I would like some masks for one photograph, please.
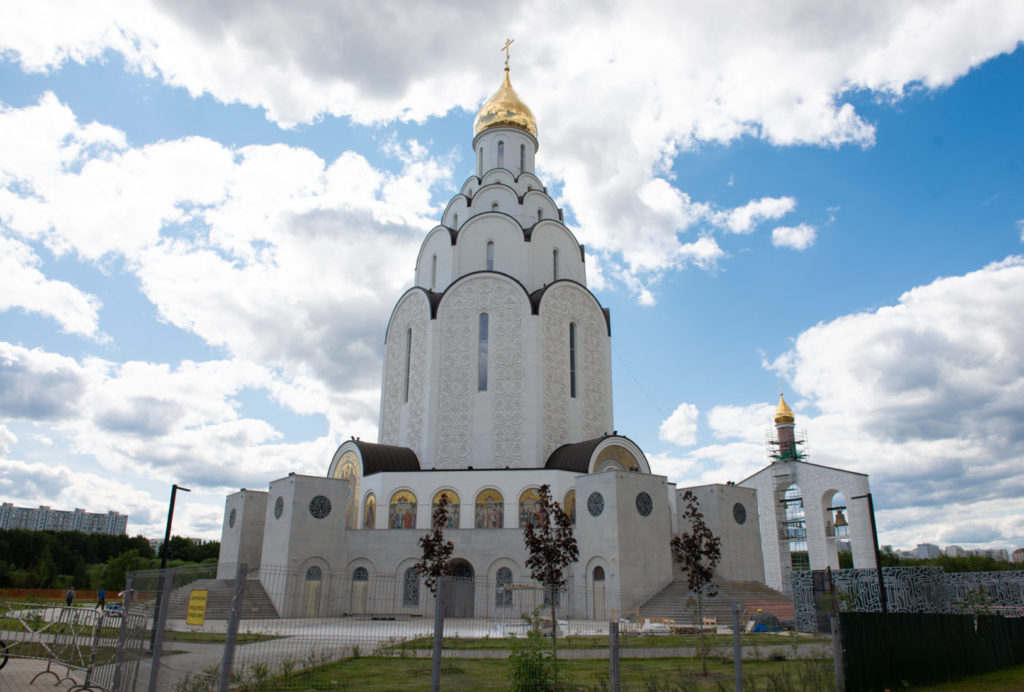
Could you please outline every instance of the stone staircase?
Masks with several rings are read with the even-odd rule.
[[[704,617],[716,617],[719,625],[732,625],[732,602],[738,602],[741,607],[741,622],[758,609],[774,614],[783,622],[794,620],[793,598],[758,582],[717,581],[718,593],[715,597],[703,599]],[[695,624],[697,620],[696,609],[688,607],[686,602],[692,595],[688,589],[685,575],[676,570],[673,581],[639,607],[640,618],[660,618],[671,619],[681,624]]]
[[[206,620],[226,620],[230,617],[231,603],[234,592],[234,580],[201,579],[171,591],[167,617],[185,619],[189,598],[193,590],[208,590],[207,600]],[[243,590],[241,615],[241,619],[267,619],[279,617],[275,607],[267,595],[260,581],[256,579],[247,579]]]

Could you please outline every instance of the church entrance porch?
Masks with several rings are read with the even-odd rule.
[[[446,586],[444,614],[446,618],[472,618],[473,614],[475,581],[473,568],[467,561],[459,559],[452,562],[452,575]]]

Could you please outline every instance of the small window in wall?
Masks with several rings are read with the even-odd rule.
[[[522,173],[525,169],[525,145],[520,145],[520,156],[519,169]]]
[[[576,398],[576,327],[574,323],[570,323],[569,328],[569,365],[570,387],[570,394],[571,398]]]
[[[483,170],[483,150],[481,147],[478,151],[478,177],[482,176]]]
[[[559,253],[557,248],[553,250],[552,260],[553,264],[553,281],[557,281],[559,278]]]
[[[494,270],[494,241],[489,241],[486,246],[486,268],[489,272]]]
[[[493,211],[497,211],[499,209],[499,205],[497,202],[493,202],[491,206],[491,210]]]
[[[322,569],[318,566],[314,565],[314,566],[309,567],[306,573],[306,581],[322,581]]]
[[[458,213],[454,214],[454,222],[453,220],[454,227],[457,231],[459,226],[458,221]]]
[[[478,360],[478,391],[487,391],[487,386],[488,344],[488,338],[489,321],[487,313],[482,313],[479,318]]]
[[[543,218],[543,212],[541,208],[537,208],[537,221],[540,222]]]
[[[408,403],[409,397],[410,368],[411,364],[411,352],[412,332],[411,328],[407,330],[406,339],[405,359],[404,370],[404,386],[403,399],[404,403]]]
[[[437,268],[437,256],[436,254],[432,257],[431,280],[430,287],[432,291],[436,290]]]
[[[497,145],[497,168],[504,168],[504,141],[499,141]]]
[[[602,566],[595,566],[593,573],[593,581],[605,581],[605,573]]]
[[[496,585],[495,606],[501,608],[511,606],[513,601],[512,584],[513,576],[511,570],[507,567],[500,567],[497,572],[495,581]]]
[[[415,607],[419,605],[419,579],[415,568],[409,568],[404,572],[403,579],[403,606],[408,607]]]
[[[363,567],[358,567],[353,572],[352,582],[368,582],[368,570]]]

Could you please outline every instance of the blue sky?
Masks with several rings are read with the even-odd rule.
[[[99,3],[53,11],[46,3],[5,3],[0,18],[0,500],[128,512],[130,533],[160,534],[171,482],[194,489],[177,506],[175,529],[194,536],[218,537],[224,494],[293,472],[323,474],[337,444],[352,435],[375,440],[384,326],[395,300],[410,283],[418,245],[471,169],[472,116],[500,81],[504,37],[512,35],[512,82],[539,118],[539,172],[587,252],[589,285],[612,312],[616,428],[642,445],[655,469],[682,485],[742,479],[765,464],[764,438],[781,384],[808,437],[812,461],[870,473],[882,543],[1014,547],[1024,546],[1024,169],[1024,10],[1015,2],[905,2],[876,8],[808,3],[696,3],[670,14],[654,2],[577,11],[526,3],[511,18],[451,3],[311,5],[303,13],[271,3],[222,4]]]

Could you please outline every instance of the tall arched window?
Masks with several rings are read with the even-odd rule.
[[[458,230],[459,225],[458,224],[458,213],[454,214],[454,219],[453,224],[455,229]]]
[[[486,268],[489,272],[494,270],[494,241],[488,241],[486,248]]]
[[[411,352],[412,332],[411,328],[407,329],[406,340],[404,378],[404,390],[403,397],[404,403],[408,403],[409,397],[410,365],[411,367]]]
[[[483,172],[483,148],[481,147],[478,151],[478,177],[481,177]]]
[[[543,218],[543,212],[541,208],[537,208],[537,221],[540,222]]]
[[[495,605],[500,608],[504,607],[508,607],[512,605],[513,595],[511,587],[513,578],[510,568],[506,567],[502,567],[497,570],[495,582],[496,588]]]
[[[436,290],[437,268],[437,256],[435,253],[432,258],[431,278],[431,282],[430,287],[432,291]]]
[[[802,493],[798,485],[794,483],[786,489],[784,499],[786,518],[784,522],[784,533],[788,543],[791,561],[791,568],[795,571],[801,571],[810,569],[808,552],[806,523]]]
[[[479,318],[478,370],[478,391],[487,391],[488,338],[488,313],[482,313]]]
[[[569,328],[569,365],[570,387],[570,397],[576,398],[576,323],[570,323]]]
[[[404,572],[403,579],[403,606],[408,607],[414,607],[419,606],[419,580],[417,572],[415,568],[409,568]]]
[[[553,281],[557,281],[559,277],[559,253],[557,248],[553,250],[552,260],[553,264]]]
[[[525,145],[520,145],[520,156],[519,169],[521,174],[525,169]]]
[[[497,145],[497,168],[504,168],[504,141],[499,141]]]

